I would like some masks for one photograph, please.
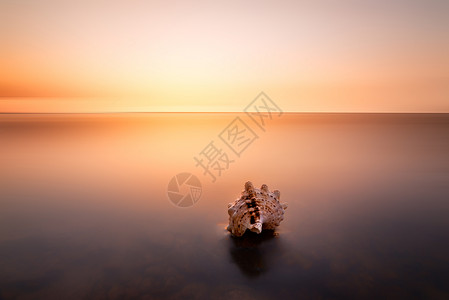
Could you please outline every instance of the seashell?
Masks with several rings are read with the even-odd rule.
[[[274,230],[284,218],[284,212],[287,207],[287,203],[282,204],[279,202],[280,198],[280,192],[277,190],[270,192],[266,184],[263,184],[260,189],[254,188],[253,184],[249,181],[245,183],[245,189],[242,193],[241,197],[228,205],[229,223],[227,230],[231,232],[234,236],[240,237],[248,230],[260,234],[263,229],[270,230]]]

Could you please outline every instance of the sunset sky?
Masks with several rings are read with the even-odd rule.
[[[91,112],[114,111],[240,111],[262,90],[285,111],[449,112],[449,1],[391,1],[387,0],[367,1],[231,1],[115,1],[8,0],[0,2],[0,112]]]

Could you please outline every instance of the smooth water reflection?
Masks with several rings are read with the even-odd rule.
[[[235,114],[144,114],[140,115],[72,116],[1,115],[0,120],[0,299],[270,299],[281,296],[286,299],[309,298],[447,298],[449,294],[445,278],[449,278],[449,217],[449,117],[445,115],[315,115],[287,114],[269,125],[266,132],[258,131],[259,139],[213,183],[196,167],[193,158],[234,118]],[[246,179],[281,191],[281,200],[289,203],[285,220],[276,233],[265,232],[262,236],[249,235],[244,239],[233,239],[225,230],[227,223],[227,204],[238,196]],[[166,192],[168,181],[179,172],[192,172],[201,180],[203,187],[202,199],[192,208],[177,208],[168,200]]]
[[[276,238],[276,234],[271,231],[265,231],[258,235],[250,232],[245,234],[243,238],[238,238],[229,236],[230,244],[229,251],[234,263],[238,266],[244,275],[250,278],[253,277],[257,277],[262,274],[269,271],[273,264],[274,259],[281,256],[279,242]]]

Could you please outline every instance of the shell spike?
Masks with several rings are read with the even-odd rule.
[[[254,187],[251,181],[247,181],[245,184],[245,191],[248,192],[253,191],[254,189]]]
[[[269,193],[269,190],[267,185],[265,184],[264,183],[261,187],[261,190],[266,193]]]
[[[274,190],[273,193],[278,200],[280,200],[280,191],[278,190]]]

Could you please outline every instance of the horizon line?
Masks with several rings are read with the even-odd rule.
[[[180,113],[210,114],[208,113],[232,114],[247,113],[243,111],[126,111],[118,112],[0,112],[0,115],[18,114],[29,115],[93,115],[100,114],[104,115],[109,114],[149,114]],[[408,111],[365,111],[283,111],[282,114],[349,114],[449,114],[449,111],[445,112],[423,111],[425,112]]]

